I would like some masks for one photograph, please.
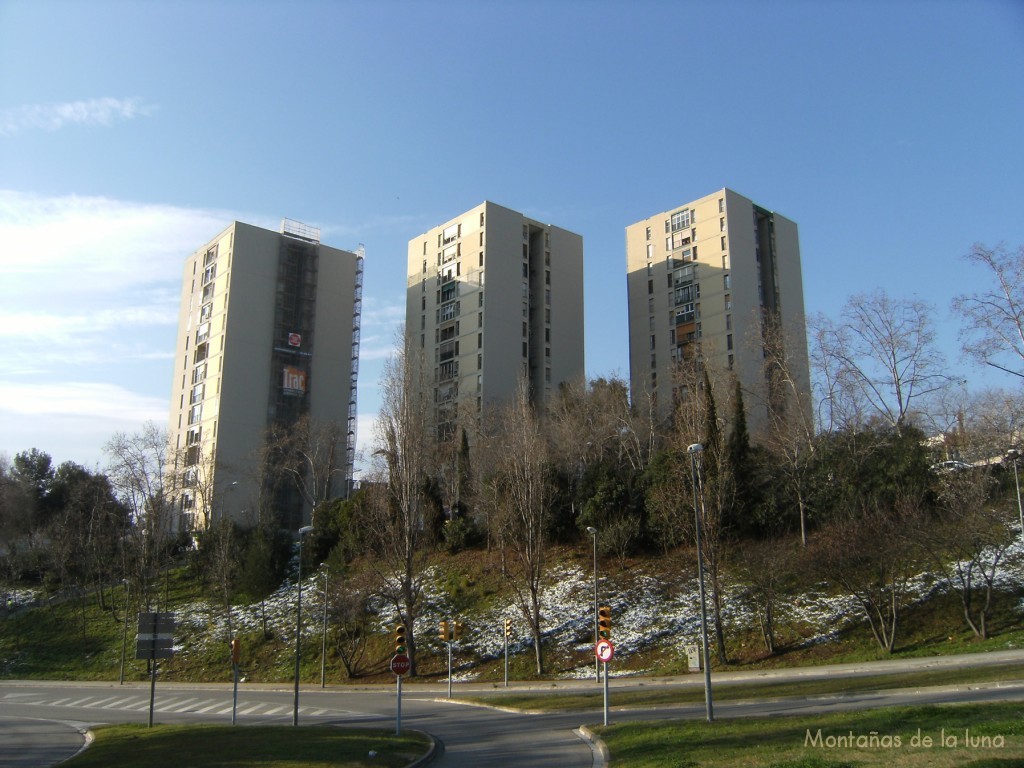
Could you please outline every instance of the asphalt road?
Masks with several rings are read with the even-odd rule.
[[[600,723],[602,711],[538,714],[513,713],[460,703],[459,695],[487,696],[494,686],[456,684],[454,700],[445,700],[446,685],[405,684],[401,726],[430,733],[438,742],[440,754],[431,764],[443,768],[476,768],[481,765],[551,768],[589,768],[604,765],[600,755],[575,731],[580,725]],[[149,684],[18,682],[0,682],[0,766],[52,766],[81,750],[88,727],[101,723],[146,722],[149,715]],[[1013,700],[1024,701],[1024,683],[1007,682],[829,696],[741,702],[715,702],[715,718],[816,713],[910,704]],[[300,696],[300,724],[394,728],[396,696],[393,686],[340,687],[303,689]],[[993,665],[1024,661],[1024,650],[960,656],[715,675],[719,683],[752,679],[799,679],[869,675],[887,671]],[[157,683],[153,722],[231,723],[231,686]],[[239,725],[262,724],[291,725],[294,701],[291,686],[243,685],[239,689],[237,716]],[[702,685],[700,675],[682,678],[612,679],[612,722],[673,718],[700,719],[705,716],[704,703],[651,709],[614,709],[614,690],[639,687]],[[529,686],[536,690],[597,689],[593,680]]]

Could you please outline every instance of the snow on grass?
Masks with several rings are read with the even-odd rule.
[[[612,608],[616,659],[624,659],[657,646],[673,646],[684,657],[686,645],[700,644],[700,612],[696,573],[681,573],[671,582],[637,567],[616,583],[603,576],[599,582],[599,602]],[[533,641],[519,607],[510,599],[469,616],[456,616],[452,599],[444,589],[441,569],[430,567],[423,573],[420,609],[414,628],[418,648],[436,653],[445,649],[438,637],[438,621],[460,619],[465,622],[466,634],[454,646],[457,673],[454,680],[474,680],[473,664],[466,659],[495,660],[504,655],[504,620],[512,619],[511,655],[531,651]],[[593,674],[594,595],[592,571],[573,565],[559,565],[549,569],[542,595],[542,635],[549,641],[578,653],[589,661],[562,674],[567,678],[583,678]],[[829,642],[847,628],[863,621],[863,612],[855,597],[834,593],[825,585],[781,598],[776,608],[776,626],[799,627],[805,646]],[[264,610],[269,631],[286,640],[294,640],[298,586],[288,580],[263,602],[231,607],[232,628],[235,633],[262,631]],[[229,635],[225,607],[201,600],[176,608],[180,650],[185,653],[227,643]],[[312,639],[320,637],[323,605],[323,575],[317,571],[302,578],[303,636]],[[730,628],[757,628],[757,618],[753,604],[740,585],[727,585],[722,621]],[[1024,547],[1018,541],[1008,550],[997,577],[998,587],[1017,587],[1024,579]],[[911,578],[906,586],[909,604],[950,588],[944,581],[926,573]],[[394,607],[379,597],[371,603],[377,613],[376,629],[389,636],[395,627]],[[709,628],[712,624],[710,589],[706,582]]]

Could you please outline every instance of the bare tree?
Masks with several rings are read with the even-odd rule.
[[[833,395],[848,397],[846,412],[872,412],[898,431],[902,430],[918,400],[936,392],[950,381],[942,358],[935,345],[933,308],[921,300],[893,300],[881,289],[872,294],[854,296],[845,304],[839,325],[824,324],[818,331],[821,337],[819,356],[829,371],[828,378],[833,384]]]
[[[145,424],[142,432],[131,435],[116,433],[103,448],[110,459],[107,475],[118,498],[130,511],[133,524],[130,530],[132,547],[131,567],[126,567],[126,574],[136,583],[134,591],[148,607],[153,599],[151,587],[160,567],[166,564],[173,538],[178,531],[179,523],[172,501],[173,495],[168,484],[174,482],[167,463],[168,441],[166,432],[151,422]]]
[[[432,405],[428,398],[429,387],[425,386],[425,368],[408,335],[401,333],[395,353],[385,364],[380,387],[382,404],[375,428],[375,456],[382,463],[368,487],[368,507],[372,510],[368,528],[378,557],[374,559],[374,566],[380,579],[381,593],[394,608],[398,619],[407,627],[409,655],[412,663],[410,675],[416,675],[416,645],[414,627],[419,612],[425,563],[425,546],[430,530],[428,523],[429,507],[425,492],[433,467],[435,445],[431,428]]]
[[[815,546],[817,566],[821,574],[840,587],[857,601],[879,647],[889,653],[893,653],[908,597],[908,586],[917,564],[918,546],[912,535],[921,527],[921,503],[918,499],[903,495],[889,508],[865,508],[859,517],[834,520],[819,533]]]
[[[794,572],[794,564],[801,554],[781,538],[748,543],[736,557],[737,566],[736,571],[744,586],[748,599],[753,604],[765,649],[769,655],[774,655],[778,648],[776,627],[780,609],[785,599],[785,589]]]
[[[766,323],[763,341],[765,373],[769,386],[767,441],[768,448],[777,459],[773,467],[784,477],[784,483],[798,511],[801,542],[806,548],[807,534],[808,500],[810,496],[810,470],[816,445],[811,396],[806,383],[795,373],[792,358],[787,350],[795,345],[805,343],[800,339],[786,339],[779,323]]]
[[[995,284],[988,290],[978,293],[957,296],[952,303],[953,310],[964,318],[961,333],[965,355],[981,363],[993,366],[1024,378],[1024,245],[1012,252],[1003,245],[990,249],[979,243],[965,257],[968,261],[989,273]],[[1009,359],[1014,360],[1013,370],[997,363]]]
[[[539,676],[545,672],[542,645],[542,592],[547,556],[547,529],[550,505],[554,494],[550,474],[549,453],[540,422],[531,405],[526,380],[520,380],[515,399],[503,409],[496,441],[500,444],[499,459],[491,479],[501,506],[503,537],[511,553],[507,576],[518,606],[531,631],[535,650],[536,672]]]
[[[278,459],[276,469],[291,481],[307,506],[311,509],[339,494],[338,481],[346,477],[348,472],[346,456],[345,426],[335,421],[322,422],[312,419],[309,414],[305,414],[292,424],[275,424],[271,429],[267,439],[268,447]]]
[[[930,556],[932,566],[945,577],[960,598],[964,619],[977,638],[986,639],[989,632],[988,619],[991,610],[997,576],[1007,550],[1013,541],[1012,525],[1016,516],[1006,507],[998,508],[991,497],[995,484],[988,467],[966,470],[942,472],[939,478],[939,495],[940,507],[938,519],[921,529],[921,542]]]
[[[367,642],[370,631],[372,615],[370,604],[373,587],[367,580],[361,576],[347,579],[343,586],[333,577],[328,608],[333,646],[341,661],[349,678],[353,679],[363,674],[363,665],[367,650]]]

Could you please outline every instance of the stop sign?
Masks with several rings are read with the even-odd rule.
[[[401,676],[407,673],[411,667],[411,662],[409,656],[402,654],[397,654],[391,659],[390,666],[391,671],[396,675]]]

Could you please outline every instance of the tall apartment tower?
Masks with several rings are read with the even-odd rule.
[[[453,434],[461,425],[471,437],[488,408],[513,398],[519,381],[526,376],[534,404],[540,411],[562,383],[584,376],[583,293],[583,249],[581,236],[555,226],[541,223],[493,202],[486,202],[409,241],[406,326],[414,350],[420,350],[435,409],[434,419],[440,439]]]
[[[336,496],[345,493],[351,480],[355,448],[357,362],[359,338],[363,255],[321,245],[318,229],[284,219],[279,233],[236,221],[194,253],[185,262],[169,429],[175,500],[183,529],[200,530],[222,515],[246,524],[273,514],[281,526],[294,530],[309,521],[310,503],[293,478],[277,471],[287,452],[281,444],[271,453],[264,450],[266,434],[273,429],[285,434],[303,417],[308,417],[323,444],[317,450],[334,455],[327,482],[318,492]]]
[[[754,433],[765,425],[770,401],[765,368],[765,345],[772,332],[784,341],[787,363],[798,388],[810,392],[800,253],[796,223],[728,189],[724,189],[628,226],[626,232],[631,397],[635,403],[654,395],[658,412],[666,416],[673,402],[674,376],[679,367],[705,363],[712,375],[733,372],[743,389],[749,429]]]

